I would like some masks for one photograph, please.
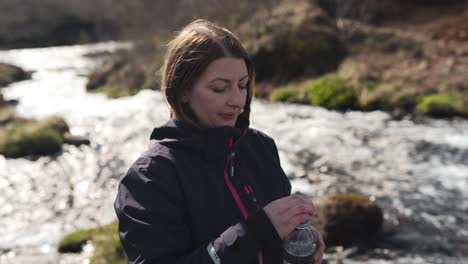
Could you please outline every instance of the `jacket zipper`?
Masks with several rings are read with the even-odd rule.
[[[230,177],[232,178],[234,177],[235,169],[235,162],[234,164],[235,159],[235,155],[236,155],[234,151],[231,150],[230,159]]]
[[[234,164],[235,152],[233,151],[234,141],[233,143],[233,138],[232,135],[229,139],[229,144],[230,154],[228,157],[227,161],[229,164],[229,172],[226,171],[227,167],[226,165],[225,172],[225,179],[226,183],[238,205],[239,208],[243,214],[244,218],[247,219],[248,215],[248,213],[238,195],[238,194],[229,178],[233,178],[235,172],[234,168]],[[259,210],[259,206],[255,197],[253,194],[253,190],[249,184],[247,188],[249,190],[248,195],[249,193],[249,198],[253,201],[257,208]],[[257,255],[259,264],[263,264],[263,254],[262,250],[260,250]],[[227,176],[228,172],[230,177],[228,178]],[[242,136],[245,136],[245,131],[244,133]],[[246,187],[245,185],[244,188]]]

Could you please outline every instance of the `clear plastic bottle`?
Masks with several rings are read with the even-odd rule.
[[[310,225],[308,221],[297,226],[286,238],[283,243],[283,264],[314,264],[314,256],[318,247],[318,233],[317,229]]]

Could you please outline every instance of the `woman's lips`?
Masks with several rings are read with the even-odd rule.
[[[237,115],[233,113],[231,114],[220,114],[221,117],[225,120],[233,120],[236,116]]]

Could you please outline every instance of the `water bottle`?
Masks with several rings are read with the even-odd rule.
[[[295,228],[286,238],[283,243],[283,264],[314,264],[314,256],[317,250],[318,246],[318,231],[307,221],[306,221]]]

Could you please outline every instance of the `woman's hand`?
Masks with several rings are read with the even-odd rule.
[[[282,240],[284,240],[299,224],[309,220],[315,213],[315,207],[310,199],[301,195],[291,195],[274,201],[273,201],[264,207],[264,211],[269,218]],[[321,235],[319,232],[319,248],[318,248],[314,258],[314,263],[317,264],[321,263],[325,247],[325,244]]]
[[[293,231],[295,227],[304,222],[309,220],[315,213],[315,209],[310,199],[304,196],[300,195],[292,195],[273,201],[264,207],[265,212],[274,226],[280,238],[283,240]]]

